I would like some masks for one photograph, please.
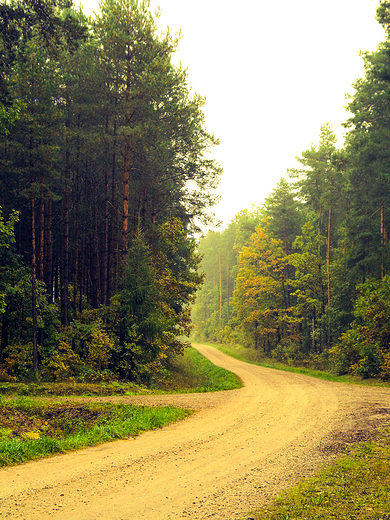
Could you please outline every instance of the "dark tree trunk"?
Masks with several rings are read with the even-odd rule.
[[[69,321],[68,318],[69,283],[69,222],[70,200],[70,170],[69,143],[67,139],[66,145],[65,158],[65,183],[63,203],[64,228],[63,239],[63,259],[61,301],[61,320],[63,326],[68,326]]]
[[[38,346],[37,342],[38,338],[37,313],[37,308],[36,265],[36,247],[35,224],[35,197],[34,190],[35,188],[32,184],[31,209],[31,243],[32,255],[31,259],[32,271],[31,284],[32,306],[32,314],[33,336],[33,370],[37,375],[38,369]]]
[[[108,162],[108,151],[109,153],[108,145],[109,117],[107,114],[106,119],[106,141],[104,161],[104,218],[102,238],[102,242],[103,248],[101,258],[102,258],[101,265],[101,303],[106,306],[108,302],[108,292],[107,282],[108,278],[108,237],[109,215],[109,202],[108,197],[109,185]]]
[[[123,188],[123,214],[122,237],[122,264],[124,265],[127,256],[128,238],[129,202],[129,191],[130,169],[130,137],[126,134],[125,138],[124,161]],[[131,74],[130,59],[130,49],[127,47],[127,57],[128,63],[127,67],[126,90],[125,99],[126,103],[125,114],[125,128],[130,128],[130,109],[129,105],[130,101]]]
[[[91,252],[92,256],[91,263],[91,271],[92,293],[92,307],[96,309],[98,307],[99,297],[99,273],[98,232],[97,197],[97,192],[96,185],[94,182],[93,193],[94,198],[93,205],[93,211],[94,229],[92,237]]]
[[[30,132],[30,150],[29,148],[30,155],[29,159],[30,175],[31,201],[31,292],[32,314],[32,324],[33,346],[33,370],[37,376],[38,371],[38,355],[37,332],[38,327],[37,324],[37,299],[36,276],[36,241],[35,218],[35,196],[34,173],[34,165],[33,156],[34,140],[32,130]]]
[[[39,259],[37,275],[39,280],[44,281],[44,268],[45,258],[44,254],[45,240],[44,233],[45,235],[45,192],[44,181],[43,168],[41,164],[40,173],[40,178],[39,182],[40,186],[39,212]]]
[[[52,302],[53,296],[53,269],[52,265],[53,261],[52,256],[52,201],[51,194],[52,193],[48,192],[47,199],[47,207],[46,230],[46,251],[45,270],[44,277],[50,299]]]

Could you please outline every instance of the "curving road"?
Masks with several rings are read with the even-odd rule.
[[[309,475],[322,464],[339,454],[346,442],[365,437],[373,426],[387,423],[390,416],[390,389],[371,388],[325,382],[300,375],[262,368],[236,360],[209,346],[193,345],[215,364],[236,373],[244,383],[244,388],[232,391],[203,394],[169,395],[110,399],[152,405],[172,404],[200,410],[183,421],[155,431],[145,433],[134,439],[116,442],[15,467],[0,470],[0,520],[7,518],[93,520],[162,520],[186,518],[193,520],[248,518],[244,515],[301,478]]]

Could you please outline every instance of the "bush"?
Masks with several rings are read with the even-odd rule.
[[[356,302],[354,310],[355,321],[351,324],[351,328],[340,338],[340,342],[329,352],[334,366],[339,374],[348,373],[366,378],[373,377],[380,377],[385,380],[390,378],[390,276],[385,276],[382,281],[372,280],[358,286],[360,294]]]

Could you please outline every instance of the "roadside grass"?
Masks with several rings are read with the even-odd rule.
[[[150,387],[125,382],[95,383],[83,383],[68,381],[53,383],[48,382],[28,383],[22,383],[0,382],[0,395],[40,397],[63,396],[69,397],[74,396],[100,396],[123,395],[129,396],[138,395],[147,395],[167,393],[195,393],[228,390],[243,387],[240,379],[234,374],[214,365],[197,351],[193,348],[188,348],[183,355],[174,359],[170,367],[159,376],[154,379]]]
[[[81,396],[136,395],[171,393],[207,392],[240,388],[243,384],[237,376],[213,364],[193,348],[188,348],[184,355],[176,358],[159,379],[154,381],[152,388],[131,383],[112,382],[95,384],[70,382],[52,383],[0,383],[0,467],[14,465],[119,439],[124,439],[184,418],[193,412],[170,407],[151,408],[120,404],[104,403],[75,403],[47,400],[39,400],[39,397],[54,397],[58,400],[62,397]]]
[[[63,382],[40,382],[36,383],[32,382],[24,383],[26,382],[4,382],[0,383],[0,395],[7,395],[36,397],[67,396],[100,396],[123,395],[131,396],[134,395],[147,395],[152,393],[146,386],[123,382],[95,383],[83,383],[71,381],[65,381]]]
[[[377,440],[373,442],[360,443],[352,446],[349,455],[340,459],[313,478],[303,482],[280,496],[273,504],[246,516],[258,520],[310,520],[314,519],[361,520],[390,520],[390,429],[381,434]]]
[[[173,393],[201,393],[237,389],[243,386],[242,382],[235,374],[215,365],[193,348],[188,348],[185,352],[184,356],[176,357],[169,369],[160,380],[156,382],[157,388],[161,391]]]
[[[155,429],[172,422],[181,420],[193,412],[171,407],[151,408],[129,405],[105,403],[67,403],[42,401],[25,397],[13,398],[0,397],[0,466],[9,466],[23,463],[57,454],[64,453],[120,439],[126,439],[148,430]]]
[[[390,387],[390,382],[384,382],[378,379],[364,379],[361,377],[349,375],[344,375],[338,376],[328,372],[305,367],[294,366],[282,363],[267,357],[261,352],[253,348],[232,344],[218,344],[208,342],[209,345],[213,346],[223,352],[236,359],[267,368],[279,370],[306,375],[327,381],[357,384],[369,386]]]

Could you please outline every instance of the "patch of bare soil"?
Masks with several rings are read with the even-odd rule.
[[[369,438],[377,428],[390,425],[390,390],[324,382],[301,375],[266,369],[238,361],[208,346],[196,345],[197,349],[214,363],[237,374],[245,383],[244,389],[218,393],[107,398],[112,401],[161,406],[167,404],[200,410],[184,421],[142,435],[135,439],[125,440],[0,471],[0,518],[111,520],[163,520],[187,518],[194,520],[247,518],[246,513],[257,508],[300,479],[311,475],[320,467],[346,451],[350,443]]]
[[[8,406],[4,406],[0,408],[0,428],[10,431],[9,438],[18,437],[24,438],[24,434],[31,432],[35,432],[41,435],[43,434],[50,437],[62,437],[64,433],[70,433],[79,430],[81,427],[85,429],[91,428],[96,421],[103,415],[107,415],[106,413],[98,410],[92,410],[76,404],[68,404],[64,405],[57,405],[47,408],[24,411]]]

